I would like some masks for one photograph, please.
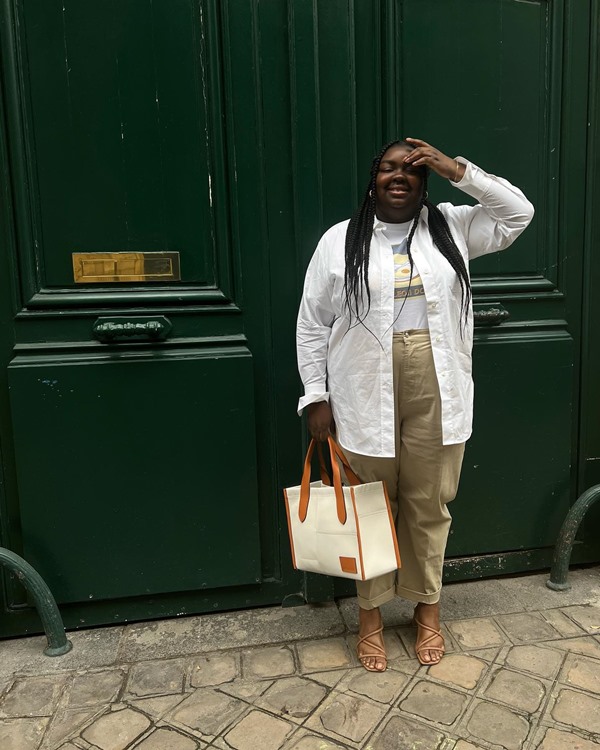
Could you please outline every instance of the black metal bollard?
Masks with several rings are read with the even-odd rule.
[[[572,507],[566,517],[561,528],[555,548],[550,578],[546,583],[549,588],[558,591],[568,590],[571,586],[567,581],[571,553],[576,534],[587,511],[600,497],[600,485],[595,485],[584,492]]]
[[[43,651],[46,655],[52,657],[64,655],[72,650],[72,644],[66,637],[63,621],[54,598],[48,586],[36,570],[20,556],[0,546],[0,564],[10,568],[31,594],[34,600],[36,608],[41,619],[48,642],[48,647]]]

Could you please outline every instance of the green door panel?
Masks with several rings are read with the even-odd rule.
[[[260,581],[260,550],[258,540],[256,456],[254,425],[252,358],[246,350],[147,351],[120,351],[88,358],[75,355],[58,359],[21,356],[11,362],[9,375],[24,548],[28,560],[43,574],[60,603],[241,585]]]
[[[70,0],[58,3],[45,0],[28,0],[22,4],[21,38],[23,59],[28,62],[24,74],[29,96],[30,147],[35,154],[34,198],[39,212],[33,249],[40,271],[42,289],[73,287],[72,252],[159,251],[180,251],[183,281],[209,287],[217,285],[215,229],[212,202],[211,150],[217,142],[211,131],[206,46],[207,24],[201,3],[190,0],[155,0],[151,2],[108,0],[93,4]]]
[[[519,251],[478,259],[471,269],[476,278],[500,274],[539,285],[540,265],[547,266],[545,254],[553,251],[544,246],[544,229],[550,229],[555,217],[545,203],[555,161],[549,153],[549,125],[558,113],[555,103],[560,83],[559,77],[550,84],[555,57],[548,54],[552,41],[551,4],[547,2],[522,2],[518,0],[464,1],[408,0],[402,4],[404,9],[400,33],[403,44],[401,88],[404,105],[403,132],[429,141],[454,156],[459,153],[490,172],[507,178],[522,189],[536,208],[536,218],[518,244]],[[434,175],[432,182],[435,201],[446,200],[456,203],[475,202]],[[427,59],[443,59],[445,64],[437,66],[435,76],[428,76],[425,69]]]
[[[569,508],[571,469],[571,430],[573,415],[572,377],[573,341],[567,334],[533,335],[515,333],[480,334],[474,348],[475,403],[473,436],[467,444],[458,496],[449,508],[454,518],[447,553],[448,557],[511,551],[519,549],[550,547],[554,544],[561,522]]]

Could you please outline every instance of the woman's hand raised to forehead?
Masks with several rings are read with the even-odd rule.
[[[458,182],[464,175],[466,169],[464,165],[447,156],[434,147],[422,140],[413,138],[406,138],[405,141],[416,147],[405,158],[404,162],[417,166],[427,166],[442,177]]]

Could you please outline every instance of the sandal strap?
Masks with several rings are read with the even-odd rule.
[[[418,628],[429,632],[431,635],[426,636],[419,641],[418,638],[415,647],[415,651],[418,653],[423,650],[437,651],[438,652],[445,653],[444,637],[441,631],[434,628],[421,622],[415,617],[414,621]],[[442,646],[428,646],[428,644],[436,638],[442,638]]]
[[[379,652],[375,654],[361,654],[359,658],[374,657],[380,658],[381,657],[385,657],[385,649],[375,642],[368,640],[372,637],[381,634],[383,631],[383,625],[369,633],[359,637],[357,644],[357,649],[363,643],[367,644],[371,648],[375,649]]]

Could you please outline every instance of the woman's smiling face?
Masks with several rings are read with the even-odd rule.
[[[390,147],[382,157],[376,179],[376,193],[375,197],[377,217],[384,222],[393,223],[403,223],[411,220],[417,214],[422,198],[424,169],[404,162],[404,158],[413,150],[411,147],[399,144]]]

